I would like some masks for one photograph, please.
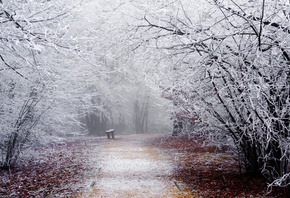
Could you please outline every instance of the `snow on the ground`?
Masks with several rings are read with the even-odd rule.
[[[130,136],[126,137],[124,136],[116,140],[108,140],[107,144],[102,150],[99,156],[100,162],[100,171],[98,177],[97,177],[92,191],[88,197],[176,197],[181,194],[176,188],[173,181],[170,181],[169,177],[173,167],[168,158],[153,148],[148,147],[143,144],[144,139],[147,139],[143,136]]]

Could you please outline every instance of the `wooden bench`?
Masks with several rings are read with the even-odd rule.
[[[111,135],[113,140],[114,139],[115,139],[114,133],[115,129],[110,129],[104,132],[106,133],[108,139],[111,139]]]

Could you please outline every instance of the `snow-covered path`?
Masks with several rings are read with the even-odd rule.
[[[89,195],[87,197],[93,198],[94,197],[108,197],[112,198],[117,197],[119,198],[124,197],[134,197],[138,198],[147,197],[145,198],[154,197],[184,197],[177,189],[173,181],[171,181],[169,177],[173,167],[172,166],[169,158],[154,148],[151,148],[144,143],[148,138],[153,137],[148,135],[133,135],[131,136],[124,136],[120,137],[115,140],[108,140],[101,152],[99,158],[101,160],[99,164],[101,168],[93,188]]]

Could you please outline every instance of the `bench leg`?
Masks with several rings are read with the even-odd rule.
[[[110,139],[110,133],[106,133],[107,135],[107,139]]]
[[[112,135],[112,139],[115,139],[114,132],[112,132],[111,135]]]

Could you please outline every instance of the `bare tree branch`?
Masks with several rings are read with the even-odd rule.
[[[7,63],[4,59],[2,55],[0,55],[0,58],[6,66],[13,70],[14,72],[23,78],[27,80],[29,79],[24,76],[14,68]]]

